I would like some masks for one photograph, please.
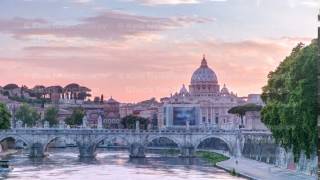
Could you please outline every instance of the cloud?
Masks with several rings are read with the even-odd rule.
[[[166,39],[162,39],[160,43],[128,39],[125,43],[121,42],[105,43],[101,42],[87,46],[78,45],[74,44],[73,46],[62,44],[58,45],[38,46],[31,46],[24,49],[24,56],[17,58],[0,58],[0,77],[6,77],[0,80],[1,85],[11,82],[22,83],[32,86],[38,83],[42,83],[46,85],[53,84],[66,84],[72,82],[77,82],[91,87],[96,95],[103,93],[106,95],[112,95],[122,101],[135,101],[145,99],[153,96],[158,97],[167,96],[179,89],[182,83],[189,84],[192,73],[199,66],[203,53],[205,53],[210,67],[217,73],[218,79],[220,84],[226,83],[229,88],[241,95],[245,95],[249,93],[259,93],[266,82],[269,71],[274,70],[277,65],[288,55],[293,47],[300,41],[306,42],[310,42],[311,38],[289,37],[285,37],[277,39],[254,39],[234,42],[211,39],[204,41],[170,42]]]
[[[5,19],[0,19],[0,32],[12,34],[16,38],[27,38],[31,36],[46,36],[50,35],[59,37],[78,38],[76,37],[98,40],[115,40],[124,39],[131,36],[138,36],[158,33],[159,32],[175,28],[184,27],[192,24],[201,23],[208,23],[214,21],[211,19],[194,16],[190,16],[166,18],[141,16],[113,11],[109,11],[98,15],[81,19],[79,23],[72,25],[62,25],[49,23],[48,21],[41,19],[27,19],[23,18]]]
[[[320,4],[318,0],[303,0],[300,2],[303,6],[304,5],[311,8],[319,8],[320,6]]]
[[[223,2],[228,0],[133,0],[131,1],[135,1],[145,5],[152,5],[150,6],[157,5],[171,5],[188,4],[196,4],[204,2],[209,2],[207,1],[214,2]]]
[[[168,4],[174,5],[179,4],[194,4],[199,3],[199,0],[137,0],[141,3],[144,4],[153,5]]]
[[[72,0],[72,2],[79,3],[83,4],[92,2],[94,0]]]

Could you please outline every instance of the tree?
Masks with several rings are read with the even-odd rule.
[[[0,129],[9,129],[10,127],[10,121],[11,115],[4,104],[0,103]]]
[[[33,89],[32,87],[31,94],[31,95],[36,97],[38,99],[45,99],[46,91],[46,87],[42,85],[36,85]]]
[[[241,120],[241,128],[243,125],[243,117],[245,116],[246,112],[253,111],[260,111],[262,108],[263,107],[255,104],[250,103],[248,104],[242,105],[240,106],[236,106],[234,107],[229,110],[228,109],[228,113],[232,114],[236,114],[240,116]]]
[[[73,110],[72,115],[65,120],[66,124],[70,125],[71,126],[80,125],[82,124],[82,120],[85,115],[85,112],[83,108],[79,107],[74,109]]]
[[[121,123],[125,129],[135,129],[136,121],[139,121],[140,127],[142,129],[147,129],[148,121],[148,119],[141,117],[133,115],[129,115],[121,119]]]
[[[93,99],[94,103],[100,103],[101,102],[100,97],[94,97],[94,101]]]
[[[52,126],[57,125],[58,123],[58,112],[59,112],[57,108],[53,107],[51,107],[47,109],[44,115],[44,120],[49,122],[49,125]]]
[[[23,104],[17,109],[15,117],[19,120],[20,120],[29,127],[31,127],[35,125],[38,120],[40,120],[40,114],[38,114],[36,110],[29,105],[27,104]]]
[[[268,84],[263,89],[262,98],[266,105],[261,112],[262,120],[272,132],[276,142],[283,146],[287,150],[292,148],[295,157],[295,161],[297,161],[301,152],[305,152],[308,158],[310,157],[311,153],[315,152],[317,141],[317,91],[317,55],[318,49],[317,44],[314,40],[309,46],[305,47],[300,43],[295,47],[290,55],[282,62],[280,64],[275,71],[269,73],[268,78]]]

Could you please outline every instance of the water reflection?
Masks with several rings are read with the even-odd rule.
[[[23,153],[7,157],[11,162],[14,167],[13,171],[9,173],[0,175],[0,178],[25,180],[32,179],[44,179],[48,180],[55,179],[61,179],[65,180],[70,179],[82,180],[83,179],[88,180],[93,179],[97,180],[104,179],[143,180],[150,180],[159,179],[164,180],[197,179],[209,180],[216,179],[222,180],[227,179],[238,179],[219,169],[213,167],[202,160],[195,158],[191,159],[174,157],[165,157],[155,154],[147,154],[151,157],[136,159],[129,159],[127,151],[106,150],[100,149],[95,159],[82,159],[78,158],[78,153],[77,149],[68,148],[66,149],[50,149],[50,156],[42,159],[30,159]]]

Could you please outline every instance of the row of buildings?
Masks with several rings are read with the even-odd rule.
[[[95,97],[93,102],[89,99],[91,90],[83,86],[76,84],[70,84],[64,87],[58,86],[51,86],[49,87],[39,86],[29,89],[25,86],[20,87],[14,84],[10,84],[0,88],[0,101],[5,102],[13,113],[16,108],[20,104],[15,97],[32,100],[45,100],[41,102],[47,102],[35,108],[42,114],[47,107],[54,106],[58,107],[59,111],[59,121],[64,121],[64,119],[72,114],[72,110],[77,107],[81,107],[85,109],[89,127],[97,127],[99,117],[103,119],[103,126],[106,128],[121,128],[121,119],[129,115],[134,115],[143,117],[149,120],[149,128],[184,128],[187,124],[192,128],[208,128],[231,129],[237,129],[241,123],[247,129],[267,129],[260,120],[260,112],[247,112],[243,123],[237,115],[229,114],[227,111],[233,107],[250,103],[264,106],[259,94],[250,94],[246,97],[239,97],[224,85],[220,87],[216,73],[209,67],[206,59],[204,56],[200,65],[192,75],[190,84],[187,88],[184,84],[179,91],[167,97],[161,98],[159,102],[154,98],[137,103],[121,103],[111,97],[105,101],[102,94],[101,97]]]

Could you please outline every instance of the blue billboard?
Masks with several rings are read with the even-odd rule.
[[[186,122],[189,121],[189,125],[196,125],[196,108],[194,107],[174,107],[173,110],[173,125],[178,126],[182,126],[186,125]]]

